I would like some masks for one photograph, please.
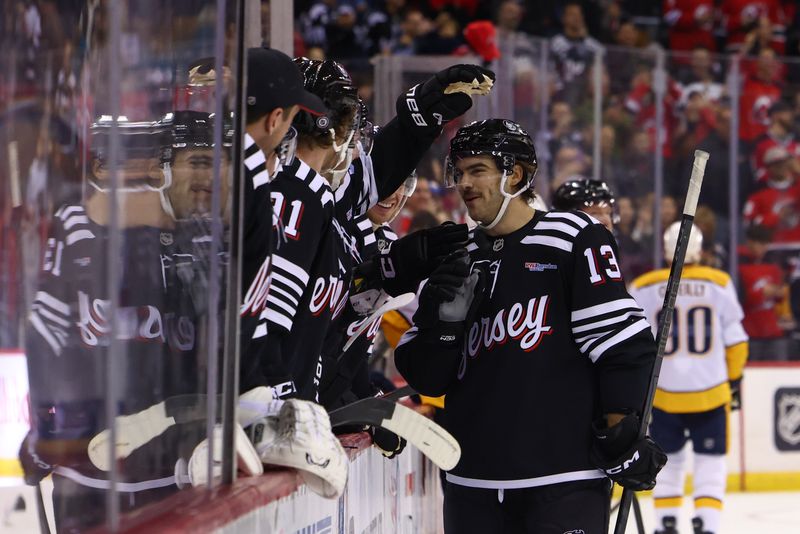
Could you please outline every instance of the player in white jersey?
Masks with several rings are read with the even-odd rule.
[[[675,306],[672,326],[667,344],[654,403],[651,434],[669,455],[667,465],[659,474],[654,492],[657,522],[656,534],[677,534],[676,522],[683,495],[683,470],[686,458],[685,443],[690,438],[694,453],[694,498],[695,516],[692,521],[695,534],[719,533],[722,502],[725,490],[728,417],[731,408],[738,409],[738,393],[744,365],[748,355],[748,338],[742,326],[743,312],[730,276],[718,269],[698,265],[701,256],[702,236],[698,228],[693,226],[686,255],[686,261]],[[670,269],[666,268],[647,273],[634,280],[630,292],[642,308],[655,331],[663,302]],[[676,244],[680,223],[676,222],[664,233],[665,257],[672,258]]]

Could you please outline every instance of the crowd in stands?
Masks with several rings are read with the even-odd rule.
[[[600,130],[600,176],[617,193],[617,239],[624,254],[624,270],[629,279],[653,267],[655,236],[678,217],[694,148],[711,152],[698,218],[706,238],[706,262],[727,269],[734,254],[742,264],[781,261],[780,292],[752,288],[754,308],[769,306],[782,335],[794,329],[791,283],[800,275],[792,245],[800,236],[800,143],[800,10],[794,0],[586,0],[577,2],[500,0],[295,0],[295,55],[339,60],[350,70],[366,103],[373,104],[373,59],[380,55],[463,55],[471,52],[463,31],[474,20],[491,20],[498,49],[513,58],[514,115],[535,136],[540,163],[538,190],[544,199],[567,178],[593,175],[594,57],[602,51],[602,126]],[[0,267],[0,318],[19,315],[25,300],[25,285],[19,266],[27,262],[17,228],[49,209],[47,198],[62,184],[79,182],[80,163],[69,157],[75,149],[74,138],[59,125],[79,123],[81,85],[87,78],[86,41],[105,42],[108,25],[101,9],[93,21],[86,19],[83,1],[19,0],[5,3],[0,15],[7,55],[0,70],[0,111],[4,122],[20,112],[14,103],[32,96],[31,86],[47,93],[50,128],[43,128],[39,144],[19,146],[21,189],[18,202],[7,190],[0,191]],[[184,0],[144,2],[126,12],[125,61],[141,66],[143,57],[162,58],[144,71],[133,69],[122,85],[141,89],[123,94],[122,110],[135,120],[137,115],[158,116],[177,96],[168,87],[176,62],[186,62],[174,42],[194,42],[186,57],[196,58],[213,53],[213,6]],[[458,199],[440,185],[442,154],[433,151],[420,173],[419,187],[396,222],[398,232],[463,217]],[[664,195],[655,199],[656,116],[662,116]],[[730,162],[735,160],[739,187],[737,206],[729,205]],[[765,257],[748,250],[745,232],[769,244]],[[540,93],[541,47],[548,51],[546,99]],[[0,328],[0,345],[13,346],[18,342],[18,329]],[[740,251],[729,251],[730,228],[739,228]],[[149,16],[151,4],[174,15],[154,21]],[[658,50],[665,51],[665,80],[656,71]],[[174,48],[168,50],[155,36],[167,34]],[[153,40],[142,39],[144,24],[152,25]],[[662,102],[656,102],[656,90],[663,81]],[[262,13],[268,21],[269,2],[262,2]],[[44,235],[44,228],[30,228],[30,235]],[[657,199],[661,221],[653,221]],[[30,121],[44,124],[40,113]],[[262,24],[267,43],[269,24]]]
[[[564,181],[593,174],[593,110],[595,54],[602,53],[602,126],[600,132],[600,175],[618,195],[616,233],[629,279],[653,267],[655,235],[677,219],[695,148],[711,152],[697,223],[705,233],[705,263],[727,269],[734,253],[740,264],[740,290],[750,319],[748,329],[754,338],[780,337],[784,343],[795,328],[790,287],[797,283],[800,243],[800,171],[800,57],[800,10],[794,1],[705,0],[540,2],[439,0],[326,0],[296,3],[296,46],[298,53],[340,60],[361,77],[365,100],[371,96],[370,59],[378,55],[463,55],[470,45],[464,30],[480,18],[493,22],[498,50],[513,56],[514,116],[536,134],[538,155],[542,161],[539,190],[545,198]],[[398,222],[401,233],[416,220],[458,218],[458,203],[438,185],[439,169],[434,162],[420,171],[422,185]],[[532,120],[531,102],[538,102],[539,50],[547,45],[547,131],[542,133],[539,120]],[[654,224],[654,171],[656,146],[656,115],[662,113],[664,195],[660,200],[660,221]],[[730,206],[731,150],[738,170],[738,199]],[[728,251],[731,228],[739,231],[740,250]],[[656,68],[659,49],[664,51],[665,79],[659,80]],[[656,84],[663,81],[663,101],[656,101]],[[759,254],[752,251],[756,242],[768,244]],[[775,348],[777,358],[795,348]],[[777,271],[760,267],[777,261]],[[734,115],[738,123],[738,135],[732,135]],[[741,223],[731,226],[731,214]],[[761,274],[770,270],[768,283]]]

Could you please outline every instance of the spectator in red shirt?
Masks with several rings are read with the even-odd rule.
[[[740,101],[740,137],[743,141],[751,143],[757,138],[765,133],[768,125],[768,109],[781,97],[781,87],[778,81],[780,65],[776,59],[774,50],[769,49],[762,49],[759,53],[753,75],[748,75],[742,89]]]
[[[797,141],[793,132],[795,116],[791,106],[783,100],[779,100],[772,105],[769,110],[769,126],[765,134],[757,139],[751,162],[756,179],[760,182],[765,182],[767,178],[767,170],[764,160],[767,151],[776,146],[783,146],[793,158],[793,170],[796,174],[800,174],[800,145]]]
[[[764,160],[767,170],[767,186],[751,195],[746,202],[744,209],[744,218],[749,224],[764,226],[774,233],[774,242],[791,242],[800,241],[800,187],[792,170],[792,158],[788,151],[782,146],[776,146],[769,149],[764,156]]]
[[[664,19],[668,26],[669,48],[674,51],[688,51],[700,46],[712,50],[716,49],[713,33],[714,19],[714,0],[663,0]]]
[[[756,29],[761,18],[767,19],[771,26],[772,39],[769,46],[779,54],[783,54],[785,50],[786,34],[786,15],[780,0],[722,0],[721,9],[727,34],[726,52],[736,52],[741,48],[748,34]]]
[[[776,265],[763,262],[771,237],[771,232],[763,226],[755,225],[747,228],[745,244],[739,247],[739,279],[740,297],[745,315],[743,325],[750,339],[750,360],[785,360],[788,356],[789,341],[780,325],[778,308],[788,298],[782,270]]]

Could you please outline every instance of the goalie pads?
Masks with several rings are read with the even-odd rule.
[[[326,498],[337,498],[342,494],[347,480],[348,459],[339,441],[332,432],[329,417],[322,406],[312,402],[295,399],[290,399],[283,403],[277,416],[270,416],[254,424],[250,434],[262,463],[290,467],[297,469],[307,486],[313,491]]]
[[[176,465],[176,482],[179,487],[185,487],[187,483],[196,486],[208,485],[208,465],[209,445],[208,438],[197,444],[187,464],[181,458]],[[263,466],[257,452],[240,425],[235,424],[234,436],[238,469],[249,476],[256,476],[263,473]],[[222,476],[222,426],[218,424],[214,426],[213,436],[214,442],[212,476],[216,478]]]

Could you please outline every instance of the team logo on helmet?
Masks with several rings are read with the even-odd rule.
[[[325,129],[329,127],[330,121],[328,117],[326,116],[319,116],[316,120],[316,124],[318,128],[323,129]]]

